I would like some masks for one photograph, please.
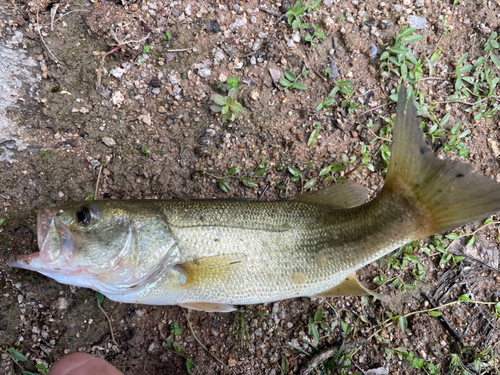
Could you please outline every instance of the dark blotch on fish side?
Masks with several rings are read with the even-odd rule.
[[[211,154],[207,147],[203,146],[197,146],[196,148],[195,146],[194,152],[197,156],[202,157],[207,157],[211,156]]]

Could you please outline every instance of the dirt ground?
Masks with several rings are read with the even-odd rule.
[[[96,199],[148,199],[234,197],[270,200],[301,193],[301,182],[293,182],[289,167],[299,168],[304,183],[318,177],[312,191],[326,185],[320,171],[330,164],[355,156],[357,161],[334,177],[347,176],[368,187],[373,197],[381,190],[385,174],[381,146],[388,143],[382,129],[396,110],[390,96],[401,80],[394,72],[384,77],[380,58],[406,24],[427,22],[416,32],[424,38],[407,45],[424,67],[419,89],[438,119],[451,115],[443,128],[448,131],[461,122],[463,148],[471,148],[468,157],[444,150],[450,134],[439,135],[430,145],[437,154],[471,163],[477,173],[491,176],[500,182],[500,122],[495,112],[489,121],[476,117],[469,104],[445,100],[455,92],[457,62],[466,51],[470,65],[487,54],[482,47],[500,23],[500,2],[488,0],[451,2],[424,0],[389,0],[382,2],[323,0],[318,8],[305,11],[302,20],[309,27],[296,31],[282,15],[290,6],[289,1],[128,1],[78,0],[71,2],[13,0],[0,3],[0,52],[2,92],[0,96],[0,219],[6,219],[0,226],[0,350],[0,374],[21,374],[22,369],[39,374],[68,352],[83,351],[106,359],[126,374],[298,374],[308,369],[315,373],[407,374],[416,373],[497,373],[500,332],[493,305],[460,303],[441,310],[449,325],[426,313],[417,313],[383,326],[384,320],[453,301],[467,292],[473,300],[496,303],[500,297],[498,265],[498,225],[488,225],[479,232],[483,241],[470,247],[457,240],[453,246],[467,255],[463,262],[441,264],[436,237],[415,245],[409,255],[419,260],[403,263],[404,253],[367,266],[358,273],[365,286],[391,296],[389,303],[356,297],[317,299],[302,298],[242,308],[233,313],[184,312],[177,306],[160,307],[123,304],[104,299],[103,310],[109,315],[114,336],[92,290],[63,285],[36,273],[10,268],[8,261],[19,254],[36,252],[36,212],[41,208],[94,195]],[[213,93],[225,93],[227,78],[239,77],[239,101],[249,113],[225,124],[211,109]],[[325,100],[337,81],[351,81],[352,92],[343,107],[339,93],[334,105],[315,112],[315,105]],[[269,71],[310,72],[299,79],[307,90],[284,90]],[[248,187],[234,178],[225,178],[230,191],[226,194],[217,182],[233,166],[243,167],[237,176],[253,178],[258,187]],[[28,358],[16,364],[6,351],[11,347]],[[328,370],[321,363],[330,361],[344,339],[342,354]],[[326,37],[314,37],[312,46],[303,39],[316,31],[310,27],[315,24]],[[427,61],[436,49],[442,51],[430,75]],[[493,88],[488,109],[498,106],[499,89]],[[317,145],[307,146],[315,124],[319,125]],[[472,233],[485,222],[457,229],[456,233]],[[364,142],[373,168],[361,163]],[[500,75],[499,68],[492,65],[490,80]],[[427,132],[432,128],[432,117],[424,116]],[[254,173],[265,157],[265,173]],[[372,281],[382,274],[387,282],[381,285]],[[416,280],[417,263],[422,267],[421,281]],[[393,285],[398,278],[406,288]],[[397,266],[386,269],[392,258]],[[318,352],[326,357],[314,361]]]

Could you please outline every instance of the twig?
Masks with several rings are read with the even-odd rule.
[[[195,47],[190,47],[192,48],[181,49],[177,49],[167,50],[165,51],[169,53],[172,52],[184,52],[192,50]]]
[[[204,349],[216,360],[225,368],[226,367],[224,363],[217,357],[207,349],[205,345],[199,340],[192,327],[191,323],[189,319],[188,314],[185,309],[181,307],[182,310],[185,316],[185,318],[192,334],[196,340],[200,345]]]
[[[114,332],[113,330],[111,321],[109,317],[105,311],[102,307],[99,301],[99,299],[97,299],[99,309],[102,311],[105,316],[107,320],[109,325],[111,338],[113,342],[117,347],[118,350],[120,350],[120,347],[116,341],[114,337]]]
[[[274,16],[277,17],[282,17],[283,15],[277,12],[263,7],[259,7],[259,10]]]
[[[383,104],[378,106],[362,112],[356,116],[359,117],[365,114],[376,110],[392,104],[396,104],[395,102],[393,103],[389,103]]]
[[[42,36],[41,31],[41,26],[39,23],[39,12],[37,7],[36,19],[37,17],[37,27],[40,39],[52,58],[56,61],[54,62],[61,64],[61,63],[54,55],[48,47],[45,42]]]
[[[59,4],[54,4],[52,8],[51,9],[51,21],[50,26],[52,32],[53,30],[53,25],[55,16],[57,12],[57,10],[59,6]]]
[[[103,155],[101,159],[101,163],[97,180],[96,185],[94,197],[94,201],[95,200],[97,199],[98,187],[101,174],[103,167],[103,163],[105,152],[103,152]]]
[[[59,21],[64,17],[74,12],[91,12],[91,10],[82,9],[78,9],[62,14],[58,19],[52,20],[51,19],[51,24],[42,24],[39,26],[48,26],[53,24],[53,22],[55,22]]]

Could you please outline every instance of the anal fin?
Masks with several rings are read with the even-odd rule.
[[[327,297],[350,296],[355,296],[370,295],[377,298],[381,300],[387,301],[390,297],[375,292],[368,289],[361,284],[360,283],[355,273],[351,273],[353,274],[348,275],[344,281],[340,284],[330,289],[320,293],[310,296],[313,297]]]
[[[236,310],[235,306],[228,304],[209,303],[201,302],[190,302],[188,303],[184,303],[178,304],[178,306],[193,310],[203,311],[208,312],[231,312]]]

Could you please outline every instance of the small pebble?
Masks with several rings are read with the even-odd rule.
[[[207,78],[207,77],[211,76],[212,73],[210,69],[204,68],[198,70],[198,75],[203,78]]]
[[[109,137],[103,137],[102,140],[105,145],[109,147],[113,147],[116,146],[116,143],[113,138]]]
[[[409,18],[410,27],[414,28],[418,30],[423,29],[426,27],[427,20],[425,18],[412,15],[410,15]]]

